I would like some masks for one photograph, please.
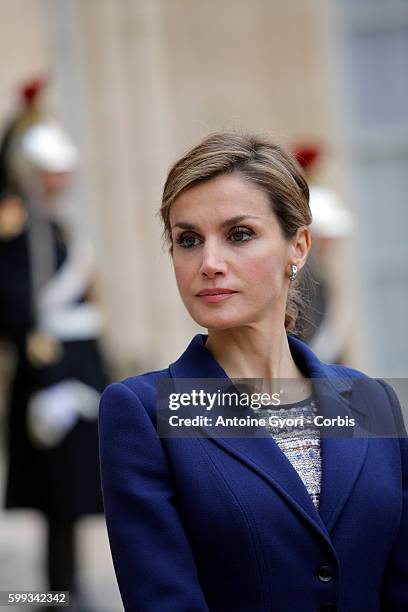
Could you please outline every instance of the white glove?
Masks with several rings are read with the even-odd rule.
[[[74,426],[79,418],[92,419],[97,419],[100,394],[94,389],[77,380],[72,379],[61,382],[33,394],[28,404],[27,421],[28,432],[31,439],[38,447],[55,447]]]

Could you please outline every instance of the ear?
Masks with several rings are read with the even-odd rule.
[[[294,237],[291,239],[289,252],[291,263],[295,263],[299,270],[305,265],[309,251],[311,247],[311,232],[308,226],[301,226],[297,231]]]

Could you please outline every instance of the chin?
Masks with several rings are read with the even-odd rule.
[[[219,331],[241,326],[244,322],[242,317],[238,317],[231,314],[223,313],[211,313],[213,314],[194,313],[190,312],[190,315],[198,325],[209,330]]]
[[[210,330],[215,331],[220,331],[230,329],[236,326],[236,325],[229,323],[223,322],[215,323],[208,321],[203,321],[200,325],[200,326],[205,328],[210,331]]]

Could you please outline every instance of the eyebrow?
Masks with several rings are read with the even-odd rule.
[[[241,222],[246,219],[250,218],[255,219],[260,219],[259,216],[247,214],[238,215],[228,219],[224,221],[220,224],[220,227],[224,228],[224,227],[235,224]],[[191,230],[199,230],[198,226],[190,223],[181,221],[173,225],[171,229],[173,229],[177,227],[182,229]]]

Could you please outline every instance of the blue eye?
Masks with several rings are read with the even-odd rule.
[[[178,244],[183,248],[190,249],[196,247],[199,242],[198,238],[195,237],[191,235],[182,235],[182,236],[176,239],[177,244]]]
[[[235,228],[232,233],[231,232],[229,239],[230,237],[231,242],[239,242],[237,243],[245,242],[251,239],[253,232],[245,228]]]

